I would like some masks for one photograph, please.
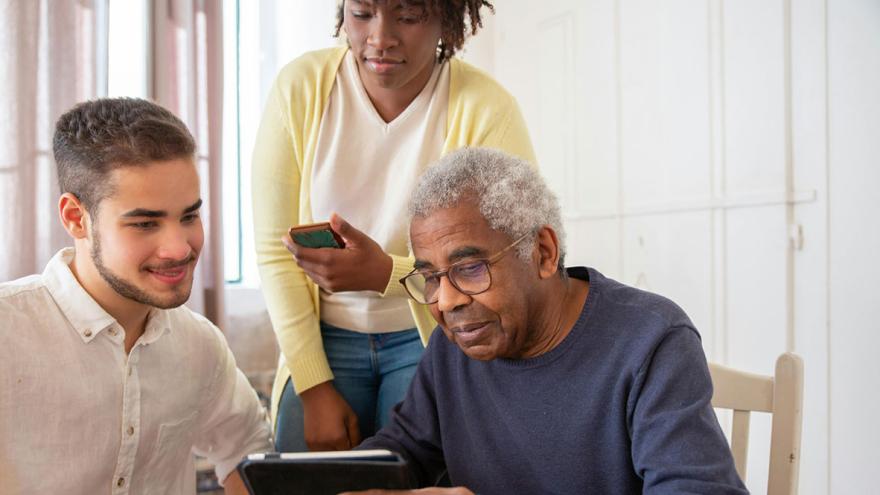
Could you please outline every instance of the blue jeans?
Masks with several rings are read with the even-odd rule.
[[[356,413],[362,439],[371,436],[387,423],[392,407],[404,398],[424,349],[416,329],[385,333],[367,334],[341,329],[321,322],[322,341],[330,367],[334,374],[333,385]],[[279,452],[308,451],[304,437],[303,408],[299,397],[288,379],[279,401],[275,437],[276,447]]]

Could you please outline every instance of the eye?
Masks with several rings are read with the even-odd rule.
[[[480,278],[485,274],[486,268],[485,262],[479,261],[480,262],[469,263],[461,265],[455,267],[455,274],[457,278],[465,278],[469,279]]]
[[[362,11],[358,10],[359,11],[350,11],[350,15],[355,19],[362,20],[366,20],[370,18],[372,14],[366,11]]]
[[[146,221],[144,222],[139,222],[128,224],[130,226],[140,230],[148,230],[157,227],[158,223],[155,221]]]
[[[187,223],[187,224],[195,222],[199,217],[199,213],[193,213],[185,215],[182,219],[182,223]]]

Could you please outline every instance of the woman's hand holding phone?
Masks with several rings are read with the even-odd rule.
[[[289,234],[282,238],[283,244],[294,256],[297,263],[313,281],[326,291],[333,292],[368,290],[383,292],[387,286],[393,263],[391,257],[371,238],[334,213],[329,222],[332,231],[341,237],[343,247],[335,249],[306,247],[295,242]]]

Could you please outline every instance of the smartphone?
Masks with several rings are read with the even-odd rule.
[[[333,230],[328,222],[323,222],[319,223],[309,224],[292,227],[289,230],[289,235],[294,242],[304,247],[311,248],[322,248],[326,247],[333,248],[341,248],[345,246],[343,239]]]

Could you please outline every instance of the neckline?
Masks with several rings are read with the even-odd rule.
[[[352,81],[358,98],[363,106],[367,108],[371,119],[385,130],[389,131],[398,126],[421,107],[427,106],[431,99],[438,82],[441,71],[446,65],[446,61],[441,64],[435,63],[430,78],[418,94],[400,114],[390,121],[386,122],[375,107],[366,90],[360,76],[356,61],[352,52],[348,50],[344,57],[344,66],[346,73],[346,77]]]

